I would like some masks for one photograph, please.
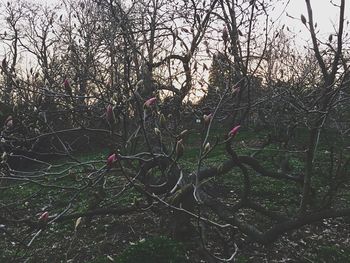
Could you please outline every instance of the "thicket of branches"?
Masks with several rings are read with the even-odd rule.
[[[237,253],[235,238],[237,231],[245,234],[255,242],[269,244],[285,233],[322,219],[349,216],[350,209],[340,205],[335,195],[344,186],[350,162],[346,140],[349,136],[349,97],[350,87],[348,22],[344,16],[345,0],[341,0],[337,7],[339,19],[334,32],[324,40],[318,33],[312,10],[312,1],[305,0],[305,15],[293,20],[309,29],[309,47],[302,51],[295,48],[294,37],[287,28],[270,19],[271,8],[280,1],[228,1],[224,0],[196,1],[135,0],[127,4],[117,0],[64,0],[59,6],[43,6],[23,1],[9,2],[2,6],[0,41],[3,48],[0,80],[1,96],[1,147],[2,155],[0,185],[1,191],[33,186],[38,192],[21,198],[11,197],[0,201],[0,215],[1,229],[7,240],[29,247],[48,225],[69,220],[91,219],[96,216],[130,214],[150,210],[154,215],[171,224],[171,234],[178,238],[188,235],[197,241],[208,260],[231,261]],[[268,209],[252,192],[251,177],[258,175],[300,186],[299,209],[290,213]],[[318,196],[312,179],[318,176],[315,166],[321,133],[330,131],[344,142],[330,150],[332,156],[326,165],[330,178],[326,196]],[[296,174],[283,167],[276,172],[266,168],[258,157],[267,145],[278,142],[286,164],[290,153],[304,156],[304,170]],[[270,129],[270,136],[250,156],[238,154],[233,146],[238,129]],[[225,194],[211,195],[213,178],[219,178],[236,169],[243,179],[241,194],[232,203]],[[193,128],[195,119],[201,120],[202,139],[198,145],[198,162],[194,171],[186,171],[181,161],[186,145],[186,138]],[[75,154],[87,148],[109,149],[103,164],[95,160],[79,161]],[[261,214],[270,224],[264,231],[238,215],[241,210]],[[223,144],[228,158],[215,167],[205,164],[209,154]],[[112,201],[127,193],[131,188],[141,196],[129,207]],[[214,255],[206,245],[214,235],[219,247],[222,241],[228,245],[221,256]],[[307,137],[305,148],[295,147],[295,133],[301,128]],[[219,123],[222,127],[222,136],[211,142],[211,128]],[[324,200],[322,207],[313,207],[315,197]],[[54,162],[56,157],[67,157],[62,165]],[[196,96],[205,94],[201,101],[193,102]],[[65,197],[65,201],[54,197],[59,193]],[[82,200],[89,201],[81,211]]]

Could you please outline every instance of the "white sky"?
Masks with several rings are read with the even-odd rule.
[[[270,12],[270,16],[274,21],[277,17],[281,17],[278,23],[281,27],[285,23],[285,28],[288,27],[290,31],[296,34],[295,40],[298,46],[303,46],[306,42],[310,40],[310,35],[307,29],[300,20],[301,13],[307,18],[307,14],[305,0],[282,0],[279,5],[276,5],[274,11]],[[339,12],[339,8],[334,6],[331,1],[336,4],[340,4],[340,0],[310,0],[313,10],[314,18],[314,22],[318,24],[317,28],[320,32],[316,33],[320,40],[327,40],[329,35],[336,32],[335,28],[338,24]],[[46,5],[51,5],[58,4],[63,1],[57,0],[28,0],[26,1],[40,3]],[[345,11],[345,18],[350,20],[350,0],[345,0],[346,4]],[[7,1],[12,2],[17,0],[0,0],[0,2],[6,3]],[[344,28],[345,32],[350,31],[350,27],[348,26]],[[284,13],[283,11],[286,3],[289,3]],[[127,2],[131,0],[123,0]]]
[[[324,34],[324,37],[328,38],[329,34],[335,32],[334,27],[337,23],[339,8],[338,8],[331,4],[331,0],[310,0],[313,8],[314,20],[318,25],[318,29],[320,30],[320,34]],[[289,5],[288,6],[285,13],[281,16],[281,25],[284,24],[289,27],[291,31],[298,34],[298,42],[300,41],[309,39],[309,35],[306,29],[300,21],[300,15],[303,14],[307,17],[306,7],[305,0],[289,0]],[[29,1],[46,4],[54,4],[62,1],[57,0],[29,0]],[[346,14],[346,18],[350,19],[350,1],[346,0],[346,6],[345,10]],[[277,6],[272,16],[276,17],[281,14],[281,7]],[[339,4],[341,0],[332,0],[335,4]],[[293,19],[287,16],[286,13],[298,19],[299,20]],[[286,4],[288,0],[283,0],[281,4]],[[7,1],[5,0],[0,0],[1,1]],[[15,0],[9,0],[12,1],[17,1]]]
[[[310,0],[313,9],[314,21],[318,25],[317,27],[320,31],[319,36],[322,40],[322,36],[328,38],[330,33],[335,33],[336,31],[333,26],[337,27],[339,16],[339,8],[331,4],[329,0]],[[307,30],[300,20],[301,13],[307,18],[307,14],[305,0],[290,0],[290,3],[286,11],[289,15],[297,18],[297,20],[287,17],[287,13],[282,16],[282,21],[286,23],[286,27],[287,26],[296,33],[298,33],[298,37],[305,40],[310,38]],[[346,0],[345,17],[349,19],[350,17],[350,1]],[[334,4],[339,4],[341,0],[333,0]],[[301,31],[299,35],[299,30]]]

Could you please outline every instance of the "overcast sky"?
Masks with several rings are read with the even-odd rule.
[[[321,34],[323,33],[327,38],[330,33],[335,33],[333,26],[337,24],[339,9],[330,3],[330,0],[310,0],[313,8],[314,17],[314,21],[318,23],[318,28]],[[285,24],[301,38],[300,40],[310,39],[306,29],[300,21],[300,15],[303,14],[307,17],[306,7],[305,0],[289,0],[289,3],[285,13],[281,17],[281,24]],[[50,4],[59,3],[59,0],[31,0],[31,1],[45,4]],[[347,5],[345,9],[346,11],[346,17],[350,19],[350,1],[346,0]],[[277,6],[273,14],[276,17],[281,14],[282,9],[281,6]],[[337,5],[341,0],[331,0]],[[287,14],[294,17],[298,19],[298,20],[293,19],[287,16]],[[284,0],[280,3],[286,4],[288,0]]]
[[[339,8],[338,8],[331,4],[329,0],[310,0],[313,10],[315,24],[317,21],[318,27],[316,27],[320,30],[320,34],[323,34],[327,36],[331,33],[335,33],[334,25],[335,27],[338,23],[339,15]],[[307,40],[309,37],[307,31],[304,25],[300,21],[300,15],[303,14],[307,17],[307,14],[305,0],[291,0],[286,12],[290,15],[299,19],[298,21],[288,17],[285,13],[282,18],[285,22],[291,29],[295,28],[294,29],[297,34],[301,29],[302,30],[299,36],[303,38],[307,37]],[[346,18],[350,18],[350,1],[346,0],[347,5],[345,9],[346,14]],[[336,4],[340,3],[340,0],[332,0]]]

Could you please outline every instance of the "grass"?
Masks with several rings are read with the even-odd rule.
[[[182,244],[173,240],[169,239],[165,237],[152,237],[152,238],[140,241],[128,247],[118,258],[116,262],[119,263],[184,263],[189,262],[185,256],[186,252]]]
[[[335,262],[340,263],[348,263],[350,258],[350,248],[341,246],[332,245],[330,246],[322,246],[317,249],[315,255],[313,258],[314,262],[323,263]]]
[[[89,262],[111,262],[103,248],[109,238],[109,234],[114,226],[125,220],[128,222],[131,218],[107,216],[91,222],[93,231],[84,227],[75,234],[74,229],[74,222],[55,224],[45,231],[45,235],[39,237],[34,246],[33,250],[45,255],[43,247],[57,246],[61,249],[67,249],[68,244],[64,244],[63,239],[71,242],[72,249],[76,249],[80,253],[89,253]],[[65,207],[72,196],[73,192],[69,190],[43,188],[34,184],[24,184],[1,190],[0,197],[3,203],[12,202],[14,197],[24,201],[18,203],[15,208],[18,215],[30,215],[37,219],[37,214],[45,209],[49,210],[51,214],[57,213]],[[298,208],[300,200],[301,188],[297,183],[259,176],[254,171],[249,170],[254,198],[266,207],[275,211],[287,212],[292,216]],[[82,153],[74,155],[80,162],[101,161],[88,165],[76,167],[66,163],[66,159],[55,160],[51,169],[48,171],[53,173],[41,182],[46,183],[81,187],[86,181],[85,177],[94,169],[98,169],[104,165],[108,151],[97,151],[92,153]],[[109,199],[120,190],[125,180],[116,172],[106,174],[106,185],[110,189],[101,194],[96,188],[90,187],[83,191],[76,197],[71,209],[75,212],[83,212],[89,209],[100,194],[105,195],[96,206],[103,206],[108,203],[128,206],[143,198],[140,194],[134,190],[130,189],[114,200]],[[336,151],[341,144],[341,140],[332,134],[321,136],[320,142],[315,161],[315,175],[312,183],[318,190],[315,205],[319,206],[323,204],[317,198],[327,191],[330,179],[328,174],[329,154],[324,154],[332,145]],[[243,177],[239,169],[235,169],[220,177],[210,181],[210,184],[221,186],[226,190],[218,194],[230,203],[234,203],[242,191]],[[154,250],[165,249],[166,254],[184,255],[185,253],[174,242],[161,239],[128,247],[125,258]],[[196,171],[201,134],[197,131],[192,131],[185,141],[185,152],[180,161],[181,166],[188,172]],[[238,154],[250,155],[266,136],[266,132],[257,133],[253,131],[243,129],[234,140],[234,148]],[[330,245],[322,247],[313,252],[321,256],[313,258],[314,262],[345,262],[343,255],[350,257],[350,252],[347,248]],[[281,151],[278,144],[271,144],[258,154],[257,158],[266,168],[276,171],[282,158]],[[5,247],[4,253],[0,259],[9,261],[15,258],[36,258],[35,253],[23,249],[13,250],[8,242],[3,240],[0,245]],[[203,167],[219,165],[228,158],[223,145],[218,145],[203,163]],[[305,153],[288,153],[290,165],[294,174],[303,173]],[[298,130],[295,140],[301,143],[294,147],[299,150],[305,148],[304,143],[306,139],[304,130]],[[216,137],[223,138],[223,130],[215,126],[209,139],[212,145]],[[337,193],[344,205],[350,204],[350,192],[345,190]],[[239,255],[236,262],[251,262],[249,257],[245,255]],[[25,199],[36,193],[39,193],[34,202],[26,203]],[[114,258],[122,252],[112,247],[107,249],[112,252]],[[95,246],[82,241],[83,238],[96,242]],[[63,256],[56,253],[56,260],[62,260]],[[144,218],[134,218],[135,222],[143,222]],[[256,225],[262,225],[266,224],[263,220]],[[142,228],[147,231],[146,223]],[[250,218],[255,221],[258,216]],[[106,233],[104,238],[101,233]],[[117,262],[122,262],[120,257]],[[82,248],[77,247],[81,243]]]

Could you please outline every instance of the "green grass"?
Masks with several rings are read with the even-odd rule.
[[[169,239],[165,237],[153,237],[136,243],[128,247],[118,258],[116,262],[119,263],[184,263],[189,262],[185,256],[186,252],[182,244],[173,240]]]
[[[313,257],[314,262],[321,263],[348,263],[350,258],[350,248],[332,245],[333,246],[323,246],[317,249],[315,255],[317,255]]]

